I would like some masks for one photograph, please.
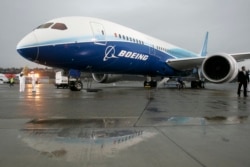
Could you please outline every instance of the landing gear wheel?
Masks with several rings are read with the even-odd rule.
[[[81,81],[74,81],[76,82],[71,82],[70,85],[70,90],[73,91],[81,91],[83,87],[83,85]]]
[[[191,81],[191,88],[205,88],[204,83],[205,85],[204,81],[198,80],[200,81]]]

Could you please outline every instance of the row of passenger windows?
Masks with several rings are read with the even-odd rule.
[[[68,29],[67,28],[67,26],[65,24],[61,23],[55,23],[55,24],[51,22],[50,23],[46,23],[41,25],[36,28],[37,29],[43,29],[51,27],[51,29],[64,30]]]
[[[167,49],[163,47],[157,46],[156,48],[159,50],[166,52],[167,50]]]
[[[140,40],[134,38],[119,34],[115,33],[114,32],[114,36],[117,38],[118,38],[129,41],[134,42],[140,44],[144,44],[144,42]]]
[[[134,38],[119,34],[115,33],[114,32],[114,36],[117,38],[118,38],[129,41],[144,45],[144,42],[141,40],[136,39]],[[163,47],[157,46],[156,45],[156,49],[163,51],[167,51],[167,49]]]

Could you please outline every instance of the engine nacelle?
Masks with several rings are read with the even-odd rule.
[[[219,53],[221,54],[216,54],[209,56],[203,61],[202,65],[202,69],[204,77],[209,81],[214,83],[218,83],[229,82],[231,81],[237,76],[238,72],[238,65],[236,61],[233,57],[229,55],[224,53]]]
[[[122,75],[110,74],[93,73],[92,73],[92,76],[95,81],[99,83],[112,83],[118,81],[120,81],[122,77]]]

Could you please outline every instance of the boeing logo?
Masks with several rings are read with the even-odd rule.
[[[125,50],[121,50],[117,56],[115,54],[115,46],[108,46],[105,51],[105,55],[103,59],[103,61],[107,61],[109,59],[113,58],[117,58],[121,57],[133,59],[138,60],[145,61],[147,60],[149,56],[145,54],[141,54],[136,52],[127,51]]]
[[[141,54],[134,52],[129,51],[121,50],[119,54],[118,53],[118,57],[123,57],[133,59],[145,61],[148,59],[148,55],[142,54]]]
[[[119,58],[115,56],[115,46],[108,46],[105,51],[105,55],[103,59],[103,61],[107,61],[108,59],[115,58]]]

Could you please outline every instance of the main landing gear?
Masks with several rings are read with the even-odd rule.
[[[157,81],[156,80],[152,80],[152,77],[147,77],[147,79],[148,80],[144,81],[144,87],[147,88],[156,88],[157,86]]]

